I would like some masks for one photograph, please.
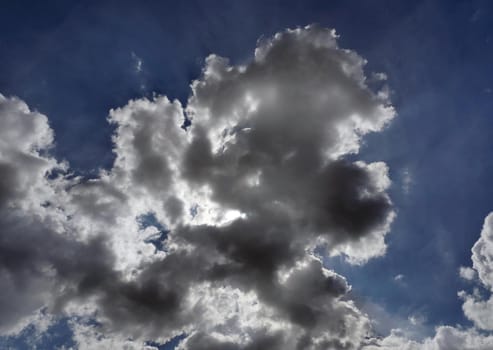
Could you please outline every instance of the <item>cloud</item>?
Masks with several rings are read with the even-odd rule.
[[[491,213],[486,217],[479,240],[474,245],[472,249],[472,255],[473,267],[477,272],[479,278],[483,285],[493,291],[493,213]]]
[[[29,207],[30,203],[38,204],[40,196],[47,195],[52,190],[46,183],[44,176],[46,172],[58,165],[53,158],[41,155],[40,151],[52,148],[53,138],[53,133],[48,124],[46,116],[29,110],[28,106],[20,100],[15,98],[9,99],[0,94],[0,109],[1,121],[0,136],[0,170],[2,174],[0,181],[0,204],[1,208],[17,206],[24,209],[39,211],[37,207]]]
[[[472,281],[473,280],[476,278],[476,271],[473,269],[469,267],[465,267],[461,266],[459,269],[459,273],[460,277],[466,280]]]
[[[475,281],[480,285],[470,294],[462,290],[457,294],[463,301],[462,308],[465,316],[473,322],[474,326],[470,328],[443,326],[437,327],[434,337],[425,338],[421,341],[410,340],[409,336],[400,329],[393,329],[390,335],[379,339],[374,338],[361,348],[366,350],[387,349],[424,350],[484,350],[493,348],[493,305],[493,272],[492,268],[493,258],[493,212],[486,217],[479,239],[471,249],[472,255],[473,268],[467,267],[461,267],[458,272],[462,278],[471,281]],[[486,291],[489,297],[485,298],[479,288]],[[475,279],[477,274],[479,278]]]
[[[394,281],[399,282],[403,281],[403,280],[405,276],[403,274],[399,274],[393,277]]]
[[[134,65],[135,71],[136,73],[140,73],[142,70],[143,60],[134,52],[132,52],[131,55],[131,57],[134,62],[135,66]]]
[[[348,156],[357,154],[362,136],[382,130],[396,114],[385,93],[368,88],[364,72],[365,60],[353,51],[338,48],[336,32],[315,26],[284,31],[259,42],[253,61],[241,66],[231,66],[225,58],[209,55],[201,77],[192,84],[192,92],[186,107],[163,96],[130,101],[126,106],[109,111],[109,122],[115,125],[113,140],[116,157],[113,166],[90,179],[72,174],[66,164],[58,162],[48,154],[54,138],[45,116],[32,111],[18,99],[0,97],[0,129],[2,133],[0,148],[0,207],[2,234],[0,238],[0,276],[2,280],[0,329],[7,334],[25,317],[43,308],[49,313],[97,320],[95,326],[73,325],[80,347],[137,346],[150,339],[165,341],[183,333],[189,335],[180,345],[182,349],[356,349],[370,332],[369,319],[349,298],[350,287],[345,278],[325,268],[312,251],[323,246],[328,255],[343,255],[349,263],[360,264],[385,253],[385,238],[395,214],[387,190],[390,185],[386,164],[350,161]],[[193,121],[187,131],[181,127],[185,119]],[[149,241],[149,237],[162,240],[158,246]],[[128,339],[117,344],[119,336]]]
[[[409,194],[411,188],[413,184],[413,178],[408,168],[405,168],[402,172],[401,176],[402,188],[402,189],[405,194]]]
[[[44,226],[40,221],[49,221],[57,229],[58,213],[49,211],[46,206],[47,201],[54,196],[54,188],[49,185],[45,175],[58,166],[54,159],[42,155],[41,151],[52,146],[53,134],[48,125],[46,116],[30,111],[25,103],[15,98],[9,99],[0,94],[0,223],[1,227],[0,246],[0,283],[2,287],[0,294],[0,304],[2,308],[0,319],[0,330],[5,333],[15,328],[17,323],[30,316],[38,308],[45,303],[47,290],[51,284],[48,278],[44,278],[40,272],[48,267],[36,260],[45,254],[40,244],[49,243],[50,233],[45,232]],[[22,214],[29,212],[27,218]]]
[[[436,329],[436,333],[433,338],[428,338],[421,342],[410,340],[398,330],[394,330],[389,336],[379,340],[374,339],[370,341],[371,344],[363,345],[362,349],[367,350],[444,350],[487,350],[492,348],[493,342],[493,336],[486,336],[473,329],[463,329],[447,326],[441,326]]]
[[[482,229],[480,237],[474,245],[472,249],[473,272],[478,276],[479,282],[489,295],[487,299],[482,296],[480,292],[476,290],[472,295],[462,291],[458,295],[464,300],[463,311],[467,318],[474,322],[477,327],[484,330],[493,330],[493,239],[493,213],[490,213],[486,218]]]

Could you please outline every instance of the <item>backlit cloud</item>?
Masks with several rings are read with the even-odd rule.
[[[81,317],[98,321],[88,325],[74,325],[75,337],[81,347],[126,345],[138,346],[148,339],[164,341],[180,334],[187,334],[181,349],[357,349],[371,332],[369,319],[347,295],[351,288],[344,277],[326,268],[313,252],[316,247],[331,255],[342,255],[348,263],[361,264],[386,252],[385,238],[395,214],[387,192],[390,182],[386,164],[348,160],[358,152],[363,135],[381,130],[396,116],[385,91],[374,91],[367,86],[364,71],[365,60],[353,51],[338,48],[336,32],[315,26],[284,31],[259,42],[252,62],[238,66],[230,65],[227,59],[212,55],[207,58],[202,76],[191,84],[192,92],[186,107],[164,96],[130,101],[127,105],[110,111],[109,120],[115,127],[113,140],[116,159],[111,169],[101,171],[95,179],[72,174],[68,166],[49,156],[54,137],[46,118],[15,98],[0,98],[0,182],[0,202],[2,234],[0,238],[0,278],[2,282],[0,328],[5,334],[13,331],[19,323],[40,309],[49,314]],[[192,124],[186,131],[181,127],[186,117]],[[86,336],[100,332],[104,337]],[[126,341],[117,341],[122,333]]]

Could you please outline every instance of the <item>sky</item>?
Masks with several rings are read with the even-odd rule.
[[[493,349],[493,207],[492,114],[493,106],[493,4],[487,1],[239,1],[20,1],[2,3],[0,13],[0,282],[0,349],[265,349],[405,349],[416,350]]]

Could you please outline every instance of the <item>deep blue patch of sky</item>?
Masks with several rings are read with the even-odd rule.
[[[22,349],[56,349],[65,347],[65,349],[69,349],[76,346],[76,345],[73,339],[73,333],[67,318],[63,318],[50,325],[46,330],[42,332],[31,325],[27,327],[18,334],[14,336],[0,336],[0,348],[3,349],[13,350]]]
[[[149,237],[147,237],[145,241],[152,244],[156,249],[161,251],[165,250],[164,243],[167,238],[170,231],[158,221],[154,213],[148,213],[137,218],[140,228],[144,229],[148,227],[154,227],[158,232]]]

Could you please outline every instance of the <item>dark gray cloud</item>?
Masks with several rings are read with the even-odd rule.
[[[0,172],[1,176],[0,181],[0,206],[6,205],[9,200],[15,195],[17,184],[17,176],[15,168],[11,165],[7,163],[0,163]]]
[[[230,341],[222,341],[203,333],[197,333],[187,338],[181,347],[191,350],[247,350],[268,349],[275,350],[284,348],[285,344],[283,340],[282,334],[277,333],[273,334],[269,334],[261,331],[259,331],[252,340],[243,345],[238,345],[237,343]]]
[[[111,256],[100,240],[93,240],[85,243],[76,241],[72,238],[55,233],[47,224],[37,219],[18,215],[4,211],[0,220],[1,227],[0,246],[0,258],[2,293],[0,300],[3,309],[0,319],[0,328],[7,329],[15,324],[21,317],[30,315],[34,311],[40,308],[49,306],[57,309],[57,303],[61,301],[75,289],[82,293],[92,285],[99,284],[106,279],[111,268]]]

